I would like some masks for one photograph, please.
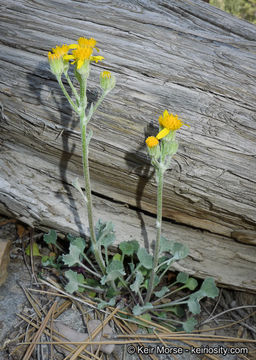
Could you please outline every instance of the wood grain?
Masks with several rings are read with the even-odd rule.
[[[230,254],[256,250],[253,246],[235,242],[231,236],[237,231],[256,232],[255,188],[256,176],[255,150],[256,130],[255,100],[256,88],[256,30],[255,26],[223,12],[203,2],[194,0],[168,1],[106,1],[63,1],[1,0],[1,48],[0,57],[1,67],[0,90],[1,112],[0,135],[1,156],[0,193],[0,208],[3,213],[11,214],[34,226],[49,226],[64,230],[86,232],[86,222],[82,230],[80,219],[82,215],[70,186],[74,177],[82,177],[79,123],[62,94],[47,62],[47,52],[58,44],[74,42],[80,36],[96,38],[105,62],[93,65],[88,90],[89,101],[95,101],[99,95],[98,77],[102,68],[112,71],[117,77],[116,87],[99,109],[90,125],[94,133],[90,151],[91,176],[96,206],[104,200],[111,207],[119,209],[116,202],[124,203],[131,208],[123,218],[136,216],[136,209],[146,211],[149,217],[156,212],[156,185],[144,144],[145,136],[157,133],[157,118],[165,109],[178,114],[190,127],[183,127],[178,136],[180,147],[166,176],[163,213],[168,224],[175,224],[178,239],[183,240],[179,233],[184,226],[192,234],[189,238],[190,248],[195,252],[199,245],[192,229],[201,229],[207,235],[203,247],[209,248],[209,239],[216,239],[215,257],[221,256],[223,238],[229,243],[230,259],[228,277],[222,273],[218,279],[221,283],[241,288],[256,289],[255,282],[243,283],[249,279],[245,272],[255,268],[255,263],[239,258],[245,266],[243,281],[239,278]],[[214,273],[214,266],[206,268],[202,266],[196,269],[197,274]],[[217,260],[215,271],[221,269]],[[119,240],[127,236],[121,232]],[[201,257],[208,257],[206,249]],[[105,212],[96,210],[101,217]],[[145,215],[137,211],[139,218]]]

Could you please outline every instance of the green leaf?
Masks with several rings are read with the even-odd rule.
[[[72,294],[79,289],[79,285],[84,283],[84,277],[82,274],[78,274],[75,272],[71,270],[69,270],[65,272],[65,276],[69,281],[67,285],[65,286],[65,290],[71,294]]]
[[[193,291],[194,290],[195,290],[198,285],[198,284],[197,280],[193,278],[189,278],[186,283],[187,284],[185,284],[187,288]]]
[[[153,265],[153,256],[149,254],[145,248],[139,248],[137,255],[141,265],[142,265],[147,269],[152,269]]]
[[[205,296],[207,296],[211,298],[216,298],[214,297],[218,296],[219,292],[218,288],[217,288],[213,278],[206,278],[203,282],[200,290],[203,292],[204,292]]]
[[[200,301],[196,298],[192,298],[190,297],[188,301],[188,306],[190,311],[194,314],[199,314],[200,312],[200,308],[201,310],[199,302]]]
[[[153,305],[151,303],[147,303],[143,306],[138,305],[134,306],[133,310],[133,314],[136,316],[142,315],[141,314],[144,312],[153,308]]]
[[[102,301],[98,304],[97,308],[98,306],[98,309],[101,309],[99,310],[103,309],[108,306],[115,306],[116,302],[116,297],[111,298],[108,302],[104,301]]]
[[[62,260],[64,263],[64,264],[69,266],[70,267],[80,262],[80,256],[81,252],[80,248],[79,248],[71,243],[69,249],[69,254],[65,255],[62,255]]]
[[[114,255],[112,259],[117,261],[121,261],[122,257],[119,253],[118,253]]]
[[[125,271],[124,271],[122,261],[112,260],[112,262],[108,265],[106,269],[107,275],[104,276],[101,280],[101,284],[104,285],[105,283],[109,281],[113,281],[119,278],[120,277],[125,275]]]
[[[114,243],[115,239],[114,227],[113,226],[112,222],[103,222],[102,220],[98,220],[95,230],[96,230],[96,238],[100,245],[107,247]]]
[[[189,278],[189,275],[183,272],[180,272],[177,276],[176,280],[179,284],[180,283],[186,284]]]
[[[46,266],[50,266],[56,268],[57,268],[57,265],[55,263],[55,256],[43,256],[41,259],[41,264],[46,267]]]
[[[44,240],[47,244],[51,244],[56,245],[57,235],[56,231],[51,229],[48,234],[44,234],[43,238]]]
[[[134,283],[130,285],[131,290],[135,292],[135,293],[139,293],[139,291],[140,287],[144,280],[144,277],[140,271],[137,271],[136,273],[136,277]]]
[[[164,308],[164,312],[167,312],[165,313],[171,312],[175,314],[176,316],[180,317],[184,316],[185,313],[184,308],[184,307],[180,305],[175,305],[173,306],[169,306]]]
[[[164,286],[160,291],[156,291],[154,294],[159,298],[163,297],[169,290],[168,287]]]
[[[192,332],[197,324],[197,322],[192,316],[191,318],[187,320],[187,321],[183,323],[183,327],[184,331],[190,333],[188,332]]]
[[[152,321],[150,314],[146,313],[139,316],[140,319],[136,319],[136,323],[138,324],[140,328],[145,328],[145,326],[149,325],[144,321],[142,320],[151,321]]]
[[[119,249],[122,251],[123,255],[132,256],[133,254],[138,252],[139,248],[139,244],[136,240],[132,240],[130,241],[125,241],[120,243],[119,245]]]
[[[171,252],[173,247],[174,242],[169,240],[162,236],[161,235],[160,244],[160,253],[169,252]]]
[[[40,253],[39,248],[36,242],[33,242],[32,249],[32,255],[35,256],[43,256]],[[31,248],[30,244],[26,247],[25,252],[25,254],[29,256],[31,255]]]
[[[185,258],[186,258],[189,253],[189,251],[188,247],[180,243],[176,242],[175,242],[171,251],[175,260],[179,260]]]
[[[79,248],[81,253],[83,253],[86,246],[85,240],[83,238],[79,237],[76,237],[71,240],[71,244],[78,247]]]

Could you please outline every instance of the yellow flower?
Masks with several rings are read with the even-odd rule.
[[[158,145],[159,142],[157,138],[153,136],[151,136],[146,139],[146,143],[149,148],[152,148]]]
[[[61,46],[56,46],[56,48],[54,48],[53,47],[52,52],[48,52],[48,58],[50,66],[52,73],[56,75],[56,76],[60,76],[63,72],[67,70],[69,65],[64,59],[64,56],[67,56],[69,49],[68,45],[65,45],[65,44]]]
[[[65,55],[64,58],[66,60],[73,60],[72,64],[76,63],[77,64],[77,68],[78,70],[83,66],[85,62],[89,62],[94,61],[96,62],[101,61],[105,58],[101,56],[92,56],[93,50],[94,49],[90,46],[82,47],[78,46],[72,51],[72,55]]]
[[[178,115],[169,114],[167,110],[165,110],[163,114],[159,118],[159,123],[162,128],[163,126],[163,129],[158,133],[159,134],[155,137],[159,140],[168,135],[170,131],[174,131],[180,129],[182,125],[186,125],[178,118]]]
[[[52,48],[52,53],[50,52],[48,52],[48,57],[49,61],[52,61],[60,59],[62,57],[67,54],[69,50],[69,46],[64,44],[60,47],[61,46],[56,46],[56,48]]]
[[[99,51],[95,46],[97,42],[96,40],[92,38],[91,39],[83,38],[85,37],[80,37],[77,42],[79,43],[77,44],[73,44],[69,45],[70,50],[71,49],[75,49],[79,47],[90,47],[93,48],[91,49],[96,48],[98,52]]]
[[[108,71],[105,71],[101,72],[100,76],[104,79],[110,79],[111,77],[111,73]]]

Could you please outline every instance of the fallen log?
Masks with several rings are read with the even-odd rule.
[[[74,42],[79,36],[95,37],[105,61],[92,67],[87,98],[92,102],[99,96],[98,77],[101,69],[108,69],[117,76],[117,85],[98,110],[90,126],[94,133],[90,151],[91,178],[97,217],[112,220],[116,225],[118,241],[135,237],[149,247],[154,238],[154,215],[156,211],[156,184],[144,144],[145,136],[157,133],[157,119],[164,109],[177,113],[191,128],[182,128],[178,135],[180,147],[165,180],[163,214],[165,219],[164,232],[169,238],[188,243],[193,255],[183,266],[189,272],[201,277],[213,275],[219,283],[241,289],[256,290],[255,275],[256,236],[255,183],[256,176],[255,155],[256,126],[255,117],[255,44],[256,33],[255,26],[224,13],[208,4],[197,1],[99,1],[77,2],[64,1],[32,2],[2,0],[2,35],[0,56],[1,64],[1,107],[0,140],[1,144],[0,211],[36,227],[51,227],[64,231],[88,234],[86,218],[82,206],[70,183],[77,177],[82,181],[81,150],[78,120],[71,110],[48,66],[47,52],[58,44]]]

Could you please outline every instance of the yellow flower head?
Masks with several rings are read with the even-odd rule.
[[[69,48],[67,45],[63,45],[61,46],[56,46],[56,48],[54,48],[53,47],[52,52],[48,52],[48,58],[51,70],[54,75],[55,73],[55,76],[60,76],[64,71],[68,70],[69,63],[64,60],[64,56],[66,56],[69,50]]]
[[[167,110],[165,110],[161,116],[159,118],[159,123],[162,128],[163,126],[163,129],[159,132],[157,136],[156,136],[158,140],[162,139],[164,137],[169,134],[170,131],[175,131],[179,129],[184,125],[185,125],[178,117],[178,115],[169,114]]]
[[[110,79],[111,77],[111,73],[108,71],[105,71],[101,72],[100,76],[104,79]]]
[[[159,118],[159,124],[163,127],[168,129],[169,130],[176,130],[180,129],[181,126],[185,124],[178,118],[178,115],[169,114],[167,110],[165,110],[163,114]]]
[[[93,61],[97,62],[102,60],[105,58],[101,56],[92,56],[93,50],[93,48],[89,46],[85,47],[82,47],[78,46],[77,48],[72,51],[72,55],[65,55],[64,58],[66,60],[73,60],[73,63],[71,64],[77,63],[77,68],[78,70],[82,67],[85,62],[89,62]]]
[[[61,46],[56,46],[56,48],[52,48],[52,53],[50,52],[48,52],[48,57],[49,61],[59,60],[62,57],[67,54],[69,50],[69,46],[64,44],[60,47]]]
[[[153,136],[151,136],[146,139],[146,143],[149,148],[152,148],[158,145],[159,142],[157,138]]]
[[[88,47],[95,48],[96,42],[96,40],[92,38],[91,39],[83,38],[85,37],[80,37],[78,40],[78,46],[83,47]]]

